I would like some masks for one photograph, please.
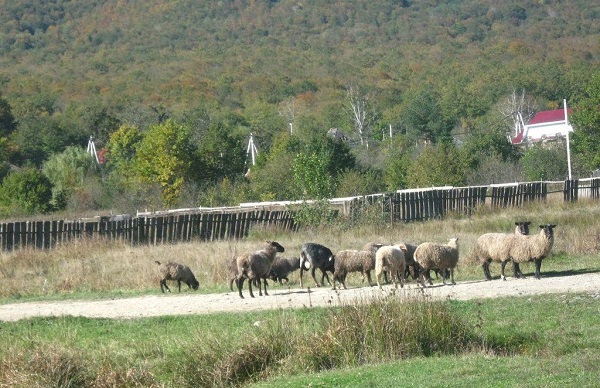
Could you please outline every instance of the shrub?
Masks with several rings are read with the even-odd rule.
[[[0,190],[0,213],[7,215],[46,213],[52,210],[52,184],[48,178],[38,170],[31,168],[28,168],[10,173],[4,180]]]

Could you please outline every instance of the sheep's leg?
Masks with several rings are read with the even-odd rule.
[[[542,258],[538,258],[536,259],[535,260],[535,278],[539,280],[541,279],[541,268]]]
[[[181,292],[181,280],[178,279],[177,281],[178,283],[178,292]]]
[[[456,285],[456,283],[454,277],[454,268],[451,268],[450,271],[450,275],[452,284],[455,285]]]
[[[162,290],[164,294],[163,288],[163,284],[164,286],[170,294],[171,292],[171,291],[167,284],[166,279],[162,279],[164,280],[161,280],[161,292]]]
[[[380,290],[382,290],[382,287],[380,282],[382,273],[376,273],[376,276],[377,284]]]
[[[254,298],[253,292],[252,289],[252,283],[256,280],[254,279],[249,279],[248,283],[249,287],[249,292],[251,297]],[[259,284],[259,291],[260,289],[260,282]]]
[[[504,260],[501,265],[501,279],[504,281],[506,281],[505,270],[506,264],[511,260],[509,259],[505,260]]]
[[[317,268],[314,266],[312,266],[311,270],[311,274],[314,281],[315,281],[316,287],[320,287],[319,283],[316,278],[315,273],[315,272]]]
[[[267,290],[267,286],[268,284],[266,279],[264,279],[263,282],[265,296],[268,296]]]
[[[492,280],[491,274],[489,270],[489,267],[490,263],[486,261],[482,265],[482,267],[485,279],[489,281],[490,280]]]
[[[327,274],[327,271],[321,268],[322,275],[322,279],[321,282],[323,285],[324,287],[324,280],[327,279],[329,285],[331,285],[332,284]]]
[[[421,271],[421,269],[418,273],[417,277],[417,281],[420,282],[420,283],[423,288],[427,288],[426,287],[424,280],[425,276],[425,271]]]
[[[243,294],[242,293],[243,284],[245,279],[244,277],[239,277],[241,278],[237,278],[236,282],[238,289],[240,298],[244,298]],[[250,279],[249,282],[250,283],[251,283]]]
[[[371,276],[370,271],[366,271],[366,273],[368,281],[369,286],[373,286],[372,281],[372,280]]]
[[[300,288],[303,288],[303,272],[304,262],[302,262],[300,266]]]
[[[525,279],[527,277],[525,277],[520,269],[520,263],[513,262],[514,266],[513,269],[516,274],[515,277],[517,278],[521,278]]]

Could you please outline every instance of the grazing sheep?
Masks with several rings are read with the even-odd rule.
[[[242,291],[244,280],[249,279],[248,284],[250,296],[254,297],[252,290],[252,284],[256,279],[259,283],[259,295],[262,296],[260,280],[264,278],[264,287],[265,295],[268,295],[266,278],[269,274],[277,253],[286,251],[278,242],[272,241],[267,241],[263,249],[252,252],[246,252],[237,257],[238,277],[237,284],[240,297],[244,299]]]
[[[425,287],[424,278],[428,271],[437,269],[441,271],[444,285],[448,276],[446,269],[450,270],[450,275],[452,284],[456,284],[454,280],[454,269],[458,263],[459,255],[458,238],[451,238],[448,244],[440,244],[429,242],[420,244],[415,251],[414,258],[419,271],[419,278],[423,287]],[[430,285],[432,284],[431,279],[427,275]]]
[[[320,244],[314,243],[306,243],[302,245],[300,257],[300,287],[303,288],[303,272],[310,269],[312,277],[314,280],[317,287],[323,286],[326,277],[328,282],[331,286],[331,282],[327,274],[327,270],[333,274],[334,270],[335,260],[332,251],[328,248]],[[321,270],[322,273],[321,286],[315,276],[315,272],[317,268]]]
[[[513,235],[513,244],[510,244],[509,258],[502,263],[502,275],[504,275],[504,269],[507,262],[511,260],[516,263],[521,263],[531,261],[535,261],[535,278],[539,280],[541,276],[540,272],[542,260],[548,256],[553,246],[554,240],[554,228],[557,226],[553,224],[539,225],[541,230],[538,234],[530,236],[520,235]],[[522,272],[517,275],[522,276]]]
[[[376,251],[375,272],[378,286],[381,290],[382,288],[380,281],[382,275],[384,271],[390,272],[396,289],[398,288],[398,281],[403,288],[404,284],[405,258],[403,251],[398,246],[383,246]]]
[[[166,288],[170,294],[172,292],[166,283],[167,280],[174,280],[178,282],[178,287],[180,293],[181,291],[181,283],[183,282],[188,285],[189,288],[196,290],[199,288],[199,283],[188,266],[169,261],[162,263],[158,261],[155,261],[161,274],[162,278],[160,281],[161,290],[164,294],[164,288]]]
[[[383,244],[368,243],[363,248],[363,250],[342,250],[335,254],[335,261],[333,279],[333,288],[335,291],[335,285],[337,280],[346,290],[347,288],[345,282],[347,274],[353,272],[360,272],[368,277],[369,286],[372,286],[372,281],[370,273],[375,267],[375,256],[377,251]]]
[[[300,258],[296,257],[286,258],[277,256],[274,262],[273,262],[269,276],[273,281],[277,282],[281,285],[283,285],[282,280],[285,279],[287,284],[289,281],[289,274],[296,270],[300,269]]]
[[[524,235],[528,235],[530,222],[515,222],[515,232],[511,234],[503,233],[487,233],[479,236],[471,253],[471,258],[477,262],[481,263],[484,275],[487,281],[492,279],[489,267],[492,261],[501,263],[509,258],[509,252],[512,239],[515,234]],[[513,272],[517,278],[520,271],[517,263],[513,263]],[[506,280],[502,270],[501,279]]]

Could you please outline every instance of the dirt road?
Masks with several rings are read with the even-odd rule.
[[[168,315],[203,314],[218,312],[246,311],[285,308],[296,308],[335,305],[349,302],[357,298],[363,300],[373,294],[382,295],[392,292],[393,286],[387,284],[382,292],[376,287],[356,287],[345,290],[334,291],[329,287],[302,289],[271,284],[268,296],[259,297],[257,291],[254,298],[250,298],[247,289],[244,290],[245,299],[240,299],[236,291],[218,294],[199,294],[192,291],[169,294],[161,294],[131,298],[91,301],[30,302],[0,305],[0,321],[12,321],[39,316],[60,316],[65,315],[121,319]],[[398,294],[408,297],[423,293],[433,298],[447,298],[459,300],[554,293],[588,293],[600,298],[600,272],[564,274],[553,273],[545,274],[540,281],[533,278],[483,281],[459,282],[453,286],[436,284],[423,290],[413,284],[406,286]],[[309,285],[315,285],[310,280]]]

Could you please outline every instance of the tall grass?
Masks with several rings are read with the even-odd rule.
[[[478,264],[469,261],[469,253],[478,235],[489,232],[513,232],[515,221],[532,220],[532,233],[538,233],[537,225],[549,223],[557,224],[553,257],[570,258],[574,256],[592,256],[600,252],[600,202],[582,200],[576,203],[533,203],[521,208],[494,210],[484,207],[479,209],[470,217],[449,217],[443,220],[392,224],[381,219],[369,219],[363,224],[353,224],[342,219],[320,227],[291,233],[269,227],[253,229],[247,239],[235,241],[192,242],[173,245],[147,246],[131,246],[126,243],[84,239],[72,242],[49,251],[27,250],[0,253],[0,303],[20,299],[117,296],[158,292],[159,277],[155,261],[175,260],[190,266],[200,282],[200,292],[224,292],[228,287],[227,260],[243,251],[256,249],[266,240],[278,240],[286,249],[285,255],[298,256],[302,243],[311,241],[322,243],[335,251],[343,249],[357,249],[371,241],[393,243],[402,241],[417,243],[425,241],[447,242],[449,237],[460,237],[460,259],[457,272],[458,280],[481,278],[481,270]],[[554,261],[547,259],[543,264],[542,272]],[[298,284],[297,273],[291,277],[291,285]]]
[[[291,375],[381,363],[411,357],[469,353],[475,351],[495,352],[488,345],[484,335],[466,322],[446,301],[430,301],[421,296],[415,299],[403,298],[391,294],[352,304],[313,310],[272,312],[253,324],[246,324],[239,328],[222,326],[221,330],[191,329],[161,341],[156,336],[163,330],[168,330],[169,321],[141,343],[122,344],[121,348],[133,346],[127,353],[106,344],[86,350],[83,345],[88,335],[102,342],[106,339],[102,332],[75,334],[65,341],[37,338],[38,332],[30,333],[32,341],[24,348],[18,347],[29,341],[20,340],[17,345],[7,345],[0,360],[0,385],[17,386],[97,387],[102,386],[159,386],[166,382],[168,386],[206,387],[217,386],[236,386],[280,375]],[[76,331],[88,329],[90,320],[73,320],[75,326],[59,322],[58,330],[68,329]],[[133,330],[141,335],[144,327],[133,325]],[[31,320],[51,324],[55,320]],[[509,344],[499,343],[498,347],[508,348]]]

